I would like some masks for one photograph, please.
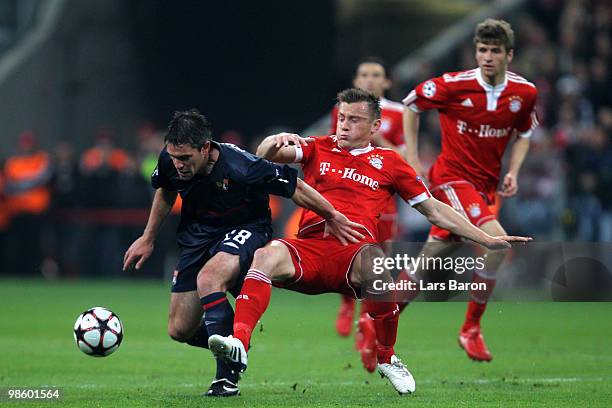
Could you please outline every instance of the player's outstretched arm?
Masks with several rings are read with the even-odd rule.
[[[515,142],[512,147],[509,167],[508,171],[504,177],[501,190],[499,191],[499,195],[506,198],[515,195],[518,191],[518,174],[530,147],[530,139],[519,137]]]
[[[508,236],[492,237],[469,222],[470,221],[460,214],[451,207],[431,197],[414,207],[421,213],[433,224],[452,233],[469,239],[490,249],[502,249],[511,247],[510,242],[527,242],[533,239],[529,237],[513,236]]]
[[[123,267],[124,271],[135,263],[135,269],[139,269],[153,251],[155,238],[163,221],[170,211],[175,201],[177,196],[176,192],[166,190],[162,188],[158,188],[155,193],[148,221],[142,236],[135,240],[125,253]]]
[[[325,236],[332,234],[335,237],[345,246],[348,242],[357,243],[365,237],[355,229],[357,228],[366,229],[360,224],[352,222],[346,218],[343,214],[338,211],[319,193],[301,179],[297,179],[297,184],[295,192],[291,199],[299,206],[311,210],[326,220],[325,231]]]
[[[305,146],[309,142],[313,140],[313,138],[304,138],[296,134],[288,133],[281,133],[269,136],[264,139],[257,148],[256,155],[273,162],[282,163],[293,163],[296,159],[295,145]]]
[[[418,142],[419,120],[419,114],[411,109],[407,106],[405,106],[403,112],[403,125],[405,145],[405,158],[408,163],[420,177],[425,177],[425,175],[418,154]]]

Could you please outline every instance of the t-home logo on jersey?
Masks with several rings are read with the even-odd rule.
[[[331,164],[328,162],[321,162],[320,165],[320,175],[324,175],[329,171]]]
[[[471,133],[472,134],[477,134],[478,137],[483,138],[500,138],[508,136],[509,132],[509,128],[495,128],[488,125],[480,125],[478,129],[469,128],[467,123],[458,119],[457,124],[457,130],[459,134]]]
[[[331,168],[331,163],[327,162],[320,162],[320,175],[325,175],[329,173],[336,173],[341,176],[341,179],[349,179],[358,183],[363,184],[369,187],[374,191],[378,190],[379,186],[379,182],[375,180],[370,177],[357,173],[355,168],[345,168],[341,170],[338,170],[334,168]]]
[[[478,136],[482,138],[487,138],[491,137],[496,138],[500,138],[508,136],[508,129],[504,128],[498,129],[499,128],[494,128],[489,125],[480,125],[480,130],[479,128]]]

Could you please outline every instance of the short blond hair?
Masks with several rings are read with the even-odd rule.
[[[478,24],[476,27],[473,40],[474,45],[481,43],[489,45],[503,45],[506,51],[512,50],[514,49],[515,41],[514,33],[510,24],[503,20],[489,18]]]

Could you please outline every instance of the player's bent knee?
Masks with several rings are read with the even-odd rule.
[[[193,334],[193,330],[188,330],[186,327],[175,324],[173,322],[169,322],[168,327],[168,335],[175,341],[183,343],[190,339]]]
[[[275,273],[279,263],[280,252],[276,248],[269,245],[265,245],[267,246],[260,248],[255,251],[252,264],[252,267],[259,270],[271,279],[274,278]]]
[[[214,276],[214,274],[206,274],[200,273],[197,278],[197,287],[199,293],[211,293],[221,291],[226,291],[227,284],[224,280],[217,276]]]
[[[252,264],[252,268],[259,270],[274,281],[280,281],[291,278],[294,274],[293,264],[288,250],[283,244],[273,241],[264,247],[257,249],[255,252]]]

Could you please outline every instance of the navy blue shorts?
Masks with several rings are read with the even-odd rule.
[[[228,290],[234,297],[239,294],[243,280],[250,266],[255,251],[270,241],[272,234],[272,228],[265,226],[257,226],[247,225],[239,227],[208,241],[198,248],[186,248],[182,251],[172,279],[172,292],[185,292],[197,290],[197,276],[204,265],[218,252],[223,252],[239,256],[240,276],[235,286]]]

